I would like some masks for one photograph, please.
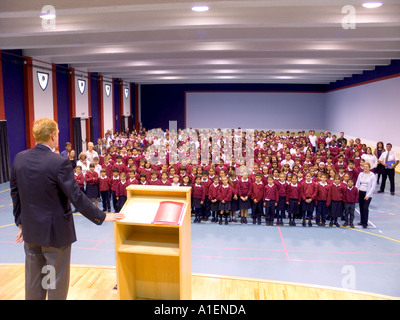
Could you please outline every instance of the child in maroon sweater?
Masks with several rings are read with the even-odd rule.
[[[278,204],[279,200],[279,193],[277,184],[274,183],[274,179],[272,175],[267,176],[267,182],[265,186],[264,187],[264,199],[265,213],[266,225],[272,226],[273,225],[273,221],[275,208]],[[277,225],[279,221],[277,217]]]
[[[258,172],[255,175],[255,182],[252,183],[252,191],[251,195],[252,203],[252,215],[253,225],[257,222],[260,226],[261,222],[261,217],[263,209],[264,188],[264,184],[262,182],[262,174]]]
[[[247,215],[248,211],[251,207],[250,197],[252,193],[252,183],[250,179],[249,178],[248,173],[246,170],[244,173],[243,171],[243,175],[239,180],[237,193],[239,200],[239,207],[241,218],[241,222],[246,224],[247,222]]]
[[[317,186],[312,180],[311,172],[310,174],[309,171],[306,175],[306,180],[301,184],[302,190],[302,216],[303,220],[302,225],[306,227],[306,214],[307,212],[308,226],[312,227],[312,222],[311,222],[314,209],[315,199],[317,195]]]
[[[340,217],[341,217],[343,210],[343,186],[342,188],[340,181],[341,183],[340,176],[335,174],[334,179],[332,184],[330,187],[330,191],[328,195],[327,206],[329,207],[330,205],[330,213],[331,221],[329,226],[331,227],[334,225],[338,227],[340,227],[340,226],[337,220],[339,216]]]
[[[203,185],[201,183],[201,177],[196,175],[195,182],[192,187],[192,196],[193,206],[195,210],[195,218],[193,222],[197,222],[199,223],[201,222],[202,210],[205,198],[205,189]]]
[[[222,184],[218,190],[218,197],[219,203],[220,217],[219,224],[222,224],[222,215],[224,215],[225,219],[225,224],[228,224],[228,217],[230,213],[231,207],[231,202],[234,195],[234,189],[229,185],[228,181],[229,181],[227,176],[223,176],[221,180]]]
[[[74,171],[75,171],[74,177],[78,184],[82,192],[85,192],[84,187],[84,183],[85,179],[82,173],[82,169],[81,166],[76,166]]]
[[[110,179],[107,177],[106,172],[107,174],[107,169],[105,168],[100,169],[99,186],[100,195],[102,200],[103,208],[103,212],[109,212],[111,211],[110,202]]]
[[[342,225],[345,227],[349,225],[350,225],[351,228],[354,228],[354,223],[353,225],[354,217],[355,205],[358,201],[359,195],[358,189],[354,186],[354,183],[352,179],[347,180],[347,186],[344,190],[343,197],[345,216],[345,223]]]
[[[317,194],[315,200],[317,206],[316,215],[316,222],[318,226],[325,226],[326,219],[327,215],[327,205],[328,195],[330,190],[330,186],[327,182],[327,176],[325,173],[321,175],[321,180],[317,185]]]
[[[274,183],[276,184],[278,191],[279,200],[278,201],[278,205],[276,206],[277,224],[278,225],[283,225],[283,218],[285,218],[285,213],[287,205],[286,204],[287,187],[288,185],[286,182],[286,177],[284,173],[280,173],[279,175],[279,179],[274,179]]]
[[[126,179],[126,173],[124,172],[123,171],[120,175],[120,180],[118,184],[117,183],[116,193],[116,197],[118,201],[117,210],[119,212],[121,210],[125,203],[127,199],[127,194],[126,187],[129,185]]]
[[[296,175],[293,175],[292,178],[291,182],[288,186],[286,199],[286,203],[288,206],[289,222],[289,226],[295,226],[295,216],[299,211],[299,207],[301,200],[302,196],[301,191],[301,187],[299,183],[298,184],[298,179]]]
[[[219,177],[218,176],[214,176],[213,182],[209,187],[209,193],[208,197],[210,201],[210,210],[212,215],[212,219],[211,222],[218,222],[218,217],[219,205],[218,196],[220,185]]]
[[[111,196],[114,210],[117,214],[118,210],[118,203],[116,195],[117,187],[118,184],[120,180],[119,175],[119,170],[118,168],[114,168],[112,172],[112,176],[110,179],[110,184]]]

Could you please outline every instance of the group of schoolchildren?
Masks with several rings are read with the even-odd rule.
[[[362,171],[363,159],[359,157],[360,148],[349,152],[345,149],[339,149],[333,143],[333,148],[337,148],[334,155],[331,146],[325,145],[317,150],[301,146],[291,153],[285,148],[277,150],[275,145],[268,147],[253,148],[255,157],[253,170],[249,171],[242,163],[238,164],[232,159],[232,165],[227,165],[222,158],[217,166],[208,162],[181,161],[170,165],[167,163],[154,165],[144,156],[145,150],[135,146],[128,155],[115,152],[103,152],[98,164],[91,163],[87,172],[83,174],[79,165],[75,169],[75,177],[79,185],[94,202],[101,197],[104,212],[111,212],[111,203],[115,212],[119,212],[126,201],[126,186],[133,185],[188,186],[192,187],[192,211],[194,215],[194,224],[209,220],[220,224],[239,221],[243,224],[247,224],[248,212],[251,208],[252,224],[261,224],[264,215],[266,225],[272,226],[276,218],[276,225],[282,225],[287,213],[289,227],[296,225],[295,218],[301,218],[303,226],[312,226],[313,214],[316,208],[316,225],[323,226],[330,220],[329,226],[339,226],[338,218],[345,220],[344,225],[354,228],[354,217],[355,205],[358,201],[358,191],[355,185],[358,175]]]

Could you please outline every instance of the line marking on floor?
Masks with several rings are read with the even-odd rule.
[[[283,237],[282,233],[279,226],[277,226],[279,233],[280,237],[283,247],[286,257],[287,260],[290,260],[288,252],[286,248],[286,247]]]

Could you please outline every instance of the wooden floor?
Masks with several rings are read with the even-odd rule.
[[[223,276],[192,274],[192,300],[294,300],[298,299],[325,300],[371,300],[394,299],[398,298],[369,293],[300,284],[268,281],[259,279],[238,278]],[[116,283],[116,270],[112,267],[90,266],[71,266],[70,288],[68,298],[70,300],[118,300],[118,291],[113,289]],[[24,264],[0,264],[0,300],[19,300],[24,299]]]

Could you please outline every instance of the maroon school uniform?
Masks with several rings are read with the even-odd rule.
[[[171,183],[168,179],[164,181],[164,179],[163,181],[161,178],[160,183],[159,185],[164,186],[171,186]]]
[[[195,183],[192,187],[192,197],[196,199],[201,199],[201,201],[204,201],[205,199],[205,188],[201,184],[199,185]]]
[[[347,167],[346,173],[349,174],[350,179],[352,179],[354,183],[355,184],[358,178],[359,173],[360,173],[358,169],[356,168],[352,169],[352,170],[348,168]]]
[[[358,190],[354,185],[352,188],[346,187],[343,191],[343,202],[346,203],[357,203],[359,199],[358,200],[359,194]]]
[[[97,185],[98,183],[98,178],[99,180],[98,173],[95,171],[91,172],[90,170],[86,172],[85,176],[85,180],[88,186],[89,185]]]
[[[324,185],[320,183],[317,183],[317,193],[315,199],[317,204],[317,201],[327,201],[328,199],[328,198],[330,187],[331,186],[327,183],[324,184]]]
[[[204,180],[202,177],[201,179],[201,184],[205,189],[205,196],[207,197],[209,193],[209,188],[212,182],[213,181],[207,178]]]
[[[99,183],[99,190],[100,192],[105,191],[111,190],[110,189],[110,180],[106,175],[104,178],[100,176],[99,181],[98,179]]]
[[[208,197],[210,201],[213,200],[217,199],[218,197],[218,191],[220,187],[220,184],[215,185],[214,183],[210,185],[209,189],[209,193]]]
[[[126,187],[128,186],[128,182],[126,180],[125,182],[119,181],[119,182],[116,187],[116,196],[119,197],[126,197],[127,195]]]
[[[327,205],[328,206],[330,205],[332,201],[343,201],[343,189],[341,185],[337,185],[334,183],[331,184],[330,190],[328,194]]]
[[[108,164],[104,163],[102,164],[102,168],[106,169],[106,175],[107,177],[111,177],[112,176],[112,172],[113,166],[110,161]]]
[[[264,185],[261,181],[259,184],[255,182],[252,184],[252,188],[251,199],[253,200],[257,200],[257,202],[263,201],[264,193]]]
[[[139,183],[138,179],[136,178],[132,178],[134,179],[128,179],[127,181],[129,186],[130,185],[138,185]]]
[[[298,202],[300,202],[302,197],[301,188],[300,184],[298,183],[294,185],[291,182],[289,185],[288,183],[287,190],[286,201],[289,202],[289,199],[298,199]]]
[[[318,189],[317,191],[317,186],[312,180],[309,184],[306,180],[302,184],[302,198],[304,201],[310,198],[313,199],[315,199],[317,195]]]
[[[80,188],[83,188],[84,187],[84,183],[85,179],[82,173],[78,174],[76,174],[75,172],[74,177],[78,184]]]
[[[234,194],[234,189],[229,185],[226,186],[226,187],[223,185],[222,184],[218,190],[218,197],[217,199],[222,202],[223,200],[226,204],[226,202],[231,202]]]
[[[116,192],[117,188],[117,186],[119,182],[120,181],[119,176],[116,178],[113,176],[114,177],[110,178],[111,190]]]
[[[252,184],[249,178],[245,181],[244,181],[242,177],[239,181],[238,196],[241,197],[250,197],[252,192]]]
[[[125,165],[123,162],[118,163],[117,161],[113,166],[113,168],[118,168],[119,172],[120,173],[125,172],[126,174],[126,170]]]
[[[148,184],[151,185],[160,185],[160,180],[156,178],[155,180],[152,179],[148,180]]]
[[[270,185],[267,183],[264,187],[264,202],[270,200],[270,201],[272,200],[276,203],[278,203],[279,199],[279,192],[278,187],[276,183],[274,183],[271,185]]]
[[[288,185],[286,182],[286,181],[282,183],[281,184],[280,180],[274,180],[274,183],[277,187],[278,191],[278,196],[281,197],[286,197],[287,193],[287,189]]]

